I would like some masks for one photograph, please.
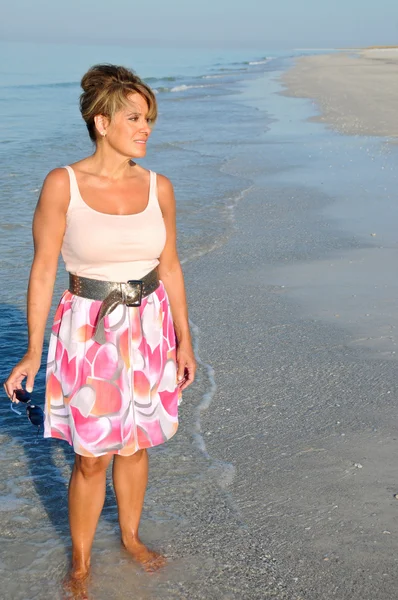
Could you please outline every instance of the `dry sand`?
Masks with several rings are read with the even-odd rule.
[[[342,53],[327,55],[304,57],[298,59],[296,66],[285,74],[282,79],[287,88],[285,94],[290,96],[314,99],[321,109],[321,115],[311,120],[327,123],[341,133],[393,137],[398,136],[397,101],[398,95],[398,49],[372,49],[360,51],[354,54]]]

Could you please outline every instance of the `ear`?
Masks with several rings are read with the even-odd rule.
[[[109,124],[109,120],[106,116],[102,115],[95,115],[94,120],[95,126],[99,137],[104,137],[106,136],[107,128]]]

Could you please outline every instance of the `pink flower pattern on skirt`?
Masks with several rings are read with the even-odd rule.
[[[140,307],[128,307],[120,304],[105,320],[106,343],[99,345],[92,338],[101,302],[78,297],[66,290],[62,296],[55,315],[50,340],[47,365],[45,437],[61,438],[72,445],[76,453],[84,456],[93,457],[108,453],[130,455],[138,450],[163,443],[174,435],[178,427],[178,406],[181,400],[181,393],[177,385],[176,368],[176,340],[168,298],[164,287],[161,281],[158,289],[143,300]]]

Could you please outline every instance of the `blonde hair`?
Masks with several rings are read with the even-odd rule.
[[[133,93],[138,93],[145,99],[148,105],[148,111],[147,118],[154,122],[157,117],[157,104],[155,95],[151,88],[131,70],[122,66],[107,64],[99,64],[93,66],[86,72],[81,81],[83,92],[80,97],[80,110],[87,127],[92,142],[97,142],[97,133],[94,120],[95,115],[103,115],[111,120],[115,113],[126,105],[128,96]]]

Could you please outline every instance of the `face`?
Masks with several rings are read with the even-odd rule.
[[[137,158],[144,157],[146,153],[146,143],[150,135],[151,131],[150,123],[147,117],[148,109],[148,105],[145,99],[139,93],[132,93],[127,97],[128,102],[126,106],[116,112],[111,121],[100,116],[96,122],[98,131],[107,134],[103,138],[104,143],[106,143],[119,153],[129,158]]]

